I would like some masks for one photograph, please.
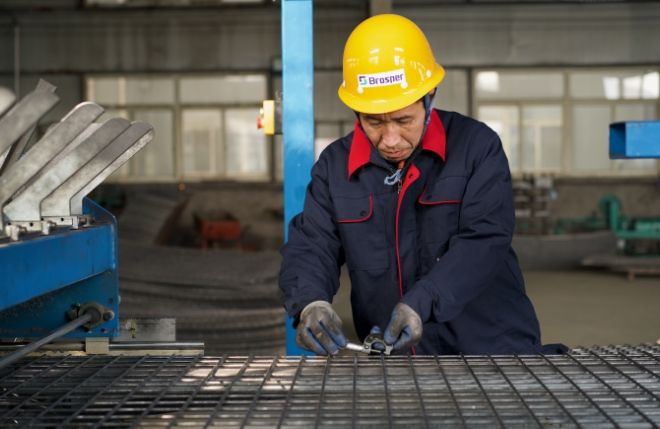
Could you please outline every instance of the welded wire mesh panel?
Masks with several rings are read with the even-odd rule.
[[[144,356],[43,357],[26,359],[0,372],[0,427],[136,427],[149,428],[172,427],[228,428],[233,427],[455,427],[470,428],[515,427],[564,428],[581,427],[604,428],[652,428],[660,426],[660,346],[577,349],[565,356],[472,356],[376,357],[350,356],[334,358]]]

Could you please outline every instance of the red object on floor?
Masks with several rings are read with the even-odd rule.
[[[196,219],[197,228],[202,240],[202,248],[208,248],[212,243],[217,242],[224,244],[233,243],[238,244],[241,236],[240,222],[237,220],[214,220]]]

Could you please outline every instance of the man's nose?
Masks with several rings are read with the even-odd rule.
[[[399,143],[400,139],[400,135],[398,127],[393,123],[387,123],[384,128],[382,138],[382,143],[389,147],[395,147]]]

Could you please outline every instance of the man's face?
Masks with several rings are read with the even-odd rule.
[[[358,114],[361,124],[368,138],[384,159],[393,162],[398,162],[407,159],[420,142],[424,126],[425,113],[423,103],[419,101],[411,105],[399,110],[383,114]]]

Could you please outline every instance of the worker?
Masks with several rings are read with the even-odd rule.
[[[350,276],[352,312],[357,333],[362,341],[370,332],[381,333],[397,353],[438,354],[494,354],[537,353],[541,351],[539,326],[534,309],[526,294],[522,274],[511,244],[514,222],[511,179],[507,159],[497,134],[484,124],[461,114],[433,109],[436,90],[446,71],[437,63],[425,35],[412,21],[402,16],[387,14],[369,17],[355,28],[346,42],[343,59],[343,80],[337,92],[342,102],[357,114],[353,132],[327,146],[313,166],[302,212],[290,220],[288,242],[281,248],[283,258],[279,280],[287,313],[295,320],[297,344],[318,354],[335,354],[347,344],[340,318],[330,304],[339,287],[340,269],[345,262]]]

